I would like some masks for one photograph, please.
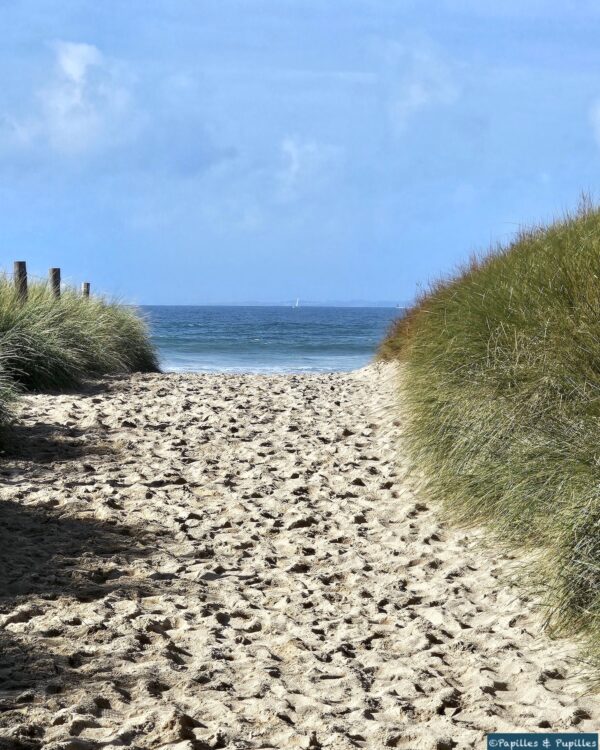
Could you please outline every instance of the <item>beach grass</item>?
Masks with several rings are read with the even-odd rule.
[[[0,350],[0,430],[13,419],[13,408],[14,404],[19,394],[19,390],[12,378],[5,368],[5,358]]]
[[[500,542],[519,549],[528,561],[522,582],[544,598],[550,628],[557,634],[583,635],[589,657],[600,661],[600,209],[583,200],[579,211],[547,226],[522,231],[510,245],[475,259],[451,278],[434,283],[394,325],[380,348],[380,357],[405,363],[400,393],[408,413],[406,437],[409,454],[427,478],[429,491],[451,518],[462,524],[486,523]]]
[[[48,285],[43,283],[30,283],[26,300],[21,298],[8,278],[0,278],[0,421],[9,414],[10,404],[19,390],[57,390],[77,386],[86,378],[140,371],[154,371],[158,370],[156,354],[150,340],[145,322],[135,309],[101,297],[84,298],[71,288],[64,289],[59,299],[54,297]]]

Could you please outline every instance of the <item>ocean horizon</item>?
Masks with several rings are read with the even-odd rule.
[[[373,358],[379,344],[393,320],[398,317],[400,310],[395,307],[381,307],[262,305],[146,305],[141,308],[149,324],[152,340],[158,350],[161,368],[165,372],[294,373],[351,371],[367,365]]]

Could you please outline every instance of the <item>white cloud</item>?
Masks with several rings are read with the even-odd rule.
[[[103,65],[103,57],[98,48],[93,45],[82,43],[63,42],[56,43],[56,62],[58,68],[66,80],[70,81],[81,90],[85,84],[88,71],[90,67]]]
[[[123,127],[130,102],[129,93],[120,80],[114,65],[107,61],[95,46],[83,43],[59,42],[56,46],[56,73],[49,85],[38,94],[41,105],[41,130],[53,149],[62,153],[78,155],[102,145],[106,140],[119,140],[119,132]]]
[[[379,52],[383,60],[383,68],[382,75],[391,127],[395,133],[402,133],[414,118],[425,110],[453,104],[459,98],[459,89],[455,81],[452,64],[445,60],[426,43],[422,42],[407,44],[396,42],[387,42],[382,45]]]
[[[343,155],[342,149],[333,145],[318,143],[313,140],[303,140],[294,136],[289,136],[283,139],[280,148],[280,154],[282,165],[278,173],[279,191],[280,198],[290,199],[302,192],[321,186],[339,168]]]
[[[58,41],[52,45],[53,61],[40,88],[24,98],[19,111],[0,111],[0,169],[31,170],[42,168],[79,168],[92,165],[99,173],[158,173],[192,179],[205,174],[213,165],[233,160],[237,149],[221,145],[207,128],[200,95],[193,79],[183,73],[169,76],[163,80],[140,78],[126,65],[103,54],[95,45],[79,42]]]
[[[0,146],[5,153],[56,153],[64,156],[79,157],[96,151],[106,146],[122,143],[130,133],[132,120],[131,98],[121,70],[114,62],[106,59],[97,47],[89,44],[59,41],[53,47],[55,57],[53,69],[46,85],[35,93],[29,113],[19,117],[8,114],[0,114]]]

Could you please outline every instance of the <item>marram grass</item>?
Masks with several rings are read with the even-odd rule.
[[[407,447],[415,463],[428,478],[429,490],[453,519],[464,524],[485,522],[502,541],[519,548],[529,560],[524,582],[544,597],[550,627],[556,634],[583,635],[585,656],[600,663],[600,209],[584,205],[578,213],[548,226],[523,232],[512,244],[470,264],[453,279],[435,284],[392,328],[379,353],[384,358],[397,358],[405,364],[401,395],[408,409]]]
[[[46,284],[30,284],[27,301],[21,301],[9,279],[0,279],[0,422],[16,390],[31,390],[58,389],[76,386],[86,378],[139,371],[152,371],[157,369],[156,355],[150,341],[145,323],[134,309],[99,297],[82,298],[74,290],[66,289],[57,300]]]

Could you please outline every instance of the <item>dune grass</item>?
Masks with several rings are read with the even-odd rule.
[[[19,298],[12,283],[7,278],[0,278],[0,423],[10,416],[10,405],[19,390],[57,390],[77,386],[86,378],[112,374],[158,370],[156,355],[150,342],[146,325],[135,309],[98,297],[85,299],[69,288],[64,290],[60,298],[56,299],[46,284],[30,284],[26,302]]]
[[[412,458],[428,478],[429,490],[453,519],[462,524],[486,522],[501,541],[533,554],[534,562],[528,565],[524,582],[544,596],[550,626],[557,634],[584,635],[588,655],[600,661],[600,210],[584,202],[579,211],[549,226],[522,232],[510,246],[473,261],[452,279],[435,284],[394,324],[380,350],[381,357],[403,361],[402,396],[408,411],[407,444]]]
[[[2,353],[0,353],[0,443],[1,441],[1,434],[2,428],[8,424],[13,419],[13,406],[18,396],[19,391],[13,380],[4,368]]]

